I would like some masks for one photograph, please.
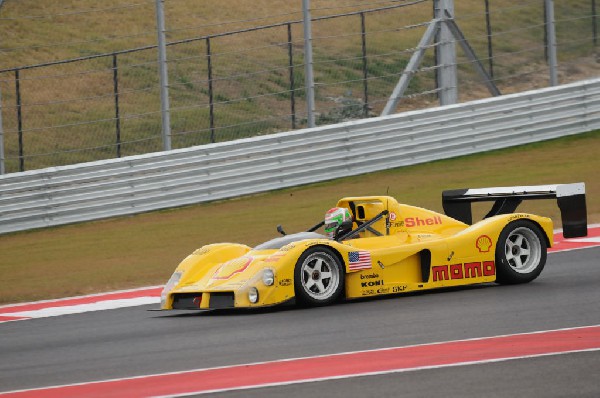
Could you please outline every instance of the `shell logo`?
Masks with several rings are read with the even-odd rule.
[[[481,253],[485,253],[489,252],[492,245],[492,241],[490,237],[486,235],[482,235],[477,238],[476,242],[476,246]]]

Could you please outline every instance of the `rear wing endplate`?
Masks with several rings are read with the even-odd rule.
[[[568,238],[587,236],[587,216],[585,196],[585,183],[580,183],[567,184],[484,188],[476,189],[460,189],[443,191],[442,196],[443,207],[446,215],[468,224],[472,224],[472,217],[471,202],[494,201],[492,208],[484,218],[492,217],[496,215],[513,213],[523,200],[550,199],[556,198],[560,209],[563,228],[563,237]]]

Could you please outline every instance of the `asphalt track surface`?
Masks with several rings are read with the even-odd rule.
[[[290,308],[254,312],[164,313],[146,311],[152,306],[144,306],[35,319],[0,324],[0,392],[169,372],[385,348],[586,326],[600,325],[600,247],[550,254],[545,269],[537,280],[529,284],[513,286],[489,285],[350,302],[323,308],[304,309]],[[600,350],[510,360],[498,362],[412,371],[216,393],[219,397],[369,397],[373,396],[406,397],[454,396],[459,397],[600,397]]]

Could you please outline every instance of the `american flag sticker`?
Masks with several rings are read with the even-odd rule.
[[[349,252],[348,257],[349,255],[349,270],[359,270],[370,269],[372,268],[371,261],[371,256],[369,252],[365,251],[358,251],[354,252]]]

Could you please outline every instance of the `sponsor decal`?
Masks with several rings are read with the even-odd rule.
[[[282,279],[279,281],[279,285],[282,286],[290,286],[292,284],[292,280],[288,278],[284,279]]]
[[[305,245],[306,247],[310,247],[315,245],[319,245],[325,243],[329,243],[329,241],[325,241],[325,242],[322,240],[318,240],[320,241],[314,241],[306,242]]]
[[[349,271],[357,270],[370,269],[372,268],[371,263],[371,256],[369,252],[365,251],[356,251],[348,253],[349,265]]]
[[[399,221],[401,222],[392,222],[388,223],[388,227],[391,228],[399,228],[404,226],[404,221]]]
[[[476,242],[476,246],[480,253],[485,253],[489,252],[492,245],[492,241],[490,237],[486,235],[482,235],[477,238]]]
[[[293,244],[290,244],[286,245],[280,248],[279,251],[285,252],[293,249],[294,247],[295,249],[295,245]]]
[[[394,212],[390,212],[392,213],[389,213],[389,220],[392,222],[396,220],[397,216]]]
[[[478,278],[484,276],[491,276],[495,275],[495,261],[485,261],[483,262],[472,262],[468,263],[437,266],[432,267],[433,281],[439,281],[461,279]]]
[[[526,214],[516,214],[509,217],[508,222],[513,221],[519,219],[526,218],[530,218],[530,216]]]
[[[443,222],[441,218],[441,216],[437,216],[429,218],[410,217],[405,219],[405,223],[406,227],[425,226],[439,225],[443,224]]]
[[[361,293],[362,296],[368,296],[380,294],[389,294],[390,292],[390,288],[388,287],[384,287],[376,289],[371,289],[363,290]]]
[[[375,279],[379,278],[379,274],[375,273],[371,273],[371,274],[360,275],[360,279]]]
[[[361,282],[361,287],[364,288],[369,287],[382,286],[384,285],[384,281],[382,280],[373,280],[375,281],[371,281]]]
[[[196,250],[191,254],[199,256],[208,253],[210,250],[211,249],[204,247],[201,248]]]
[[[393,286],[392,289],[392,293],[397,293],[404,292],[407,288],[409,286],[405,285],[401,285],[399,286]]]

